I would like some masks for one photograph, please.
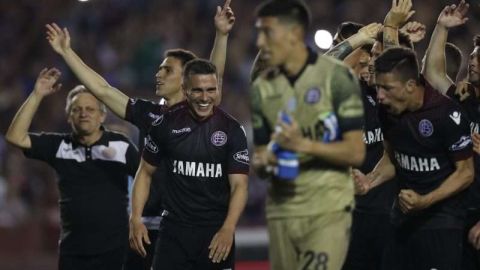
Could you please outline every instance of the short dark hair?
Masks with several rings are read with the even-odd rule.
[[[217,75],[217,73],[216,66],[211,62],[205,59],[201,59],[197,58],[188,62],[185,66],[183,70],[183,80],[184,84],[189,81],[190,77],[193,75],[204,75],[213,74]]]
[[[451,43],[446,43],[445,49],[446,63],[446,71],[448,76],[454,81],[456,81],[456,79],[460,70],[462,63],[463,56],[461,50],[455,45]]]
[[[480,35],[475,35],[473,40],[474,44],[475,47],[480,46]]]
[[[69,114],[71,110],[72,102],[73,98],[79,94],[84,93],[88,93],[94,96],[97,100],[99,107],[100,111],[107,114],[107,110],[106,105],[96,98],[94,94],[88,89],[83,85],[77,85],[72,90],[71,89],[67,95],[66,104],[65,110],[67,114]]]
[[[401,47],[402,46],[413,50],[414,48],[413,42],[410,40],[409,36],[401,32],[398,32],[399,43]],[[376,40],[379,42],[383,44],[383,29],[381,32],[380,30],[377,34]]]
[[[418,81],[419,79],[419,67],[416,55],[414,51],[410,49],[398,47],[394,47],[386,50],[375,60],[375,73],[386,73],[395,72],[399,77],[401,81],[405,82],[411,79]]]
[[[358,32],[364,25],[362,24],[350,21],[345,21],[347,22],[343,22],[339,25],[338,25],[335,37],[339,38],[339,40],[335,39],[333,44],[334,46],[338,44],[338,42],[340,42],[346,39],[347,39]]]
[[[306,4],[301,0],[270,0],[263,3],[257,7],[256,14],[257,17],[278,17],[282,21],[292,21],[301,25],[303,29],[306,33],[310,24],[310,17],[311,19],[310,11]]]
[[[181,61],[183,67],[186,63],[192,60],[197,58],[197,56],[192,52],[188,50],[177,48],[176,49],[172,49],[168,50],[164,53],[164,57],[173,57]]]

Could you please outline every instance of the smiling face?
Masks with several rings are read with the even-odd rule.
[[[190,75],[188,82],[184,82],[184,90],[187,101],[190,107],[192,112],[196,118],[202,120],[213,114],[213,108],[218,98],[219,94],[217,84],[217,78],[215,74],[196,74],[194,75]]]
[[[172,95],[173,96],[177,94],[181,91],[181,86],[182,74],[183,68],[181,60],[170,56],[165,58],[163,62],[162,62],[156,75],[156,95],[162,97],[169,99]]]
[[[68,117],[68,122],[71,126],[74,133],[80,136],[89,136],[95,134],[96,132],[100,132],[100,127],[104,121],[107,114],[101,109],[99,101],[91,94],[86,92],[82,92],[74,96],[71,100],[71,104],[69,108]]]

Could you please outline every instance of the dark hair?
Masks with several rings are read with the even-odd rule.
[[[278,17],[280,21],[285,21],[294,22],[300,24],[305,32],[306,33],[308,29],[310,22],[310,17],[311,17],[309,9],[306,5],[302,0],[271,0],[261,4],[261,5],[257,7],[256,14],[257,17]]]
[[[345,21],[347,22],[342,22],[337,28],[334,41],[333,46],[337,45],[340,42],[346,39],[359,32],[358,31],[365,25],[362,24],[350,21]]]
[[[409,36],[401,32],[398,32],[399,43],[401,47],[402,46],[413,50],[414,48],[414,46],[409,37]],[[376,40],[381,43],[383,44],[383,31],[379,31],[377,34]]]
[[[217,71],[215,65],[211,62],[207,60],[198,58],[188,62],[185,66],[183,70],[183,80],[184,84],[189,81],[190,77],[193,75],[204,75],[213,74],[217,75]]]
[[[95,96],[92,92],[83,85],[77,85],[71,90],[69,92],[67,96],[65,110],[67,114],[69,114],[71,109],[72,103],[73,98],[77,95],[83,93],[88,93],[94,96]],[[98,105],[99,103],[99,108],[101,112],[106,113],[107,111],[106,105],[99,100],[97,99]]]
[[[186,63],[192,60],[197,58],[197,56],[192,52],[188,50],[178,48],[176,49],[172,49],[168,50],[164,53],[164,57],[173,57],[181,61],[183,67]]]
[[[475,43],[473,43],[475,47],[480,46],[480,35],[475,35],[473,41]]]
[[[446,63],[446,71],[448,76],[454,81],[456,81],[456,79],[460,70],[462,62],[463,56],[461,50],[455,45],[451,43],[446,43],[445,49]]]
[[[411,79],[418,81],[419,77],[419,67],[416,55],[414,51],[410,49],[398,47],[394,47],[386,50],[375,60],[375,73],[386,73],[395,72],[399,77],[401,81],[405,82]]]

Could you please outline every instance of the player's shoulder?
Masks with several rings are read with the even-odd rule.
[[[243,129],[243,127],[237,119],[233,116],[220,108],[216,107],[215,110],[215,114],[224,121],[226,125],[231,126],[229,127],[239,128]]]

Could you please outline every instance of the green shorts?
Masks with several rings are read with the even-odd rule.
[[[351,222],[351,212],[347,211],[341,211],[306,217],[278,218],[272,218],[267,221],[269,236],[269,254],[271,269],[278,270],[338,270],[342,267],[348,247]]]

